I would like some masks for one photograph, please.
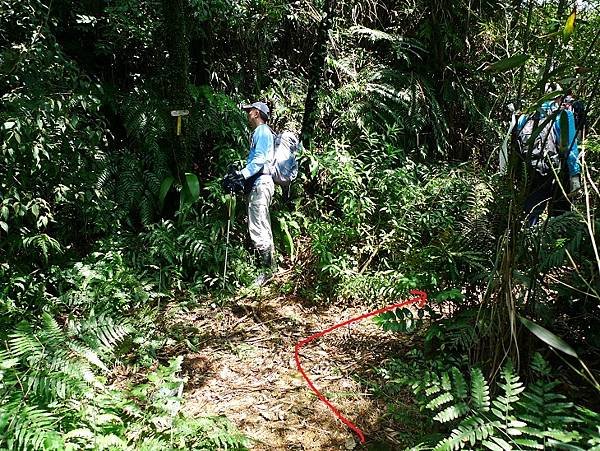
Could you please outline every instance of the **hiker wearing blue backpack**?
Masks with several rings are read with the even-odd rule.
[[[249,234],[254,247],[259,253],[262,272],[254,283],[260,285],[266,281],[273,264],[273,240],[269,210],[274,192],[274,181],[268,169],[271,165],[274,152],[274,136],[268,124],[270,111],[268,106],[262,102],[255,102],[249,105],[245,105],[241,108],[247,112],[249,126],[253,131],[250,141],[250,147],[245,167],[238,171],[230,171],[223,180],[223,186],[226,191],[231,193],[243,191],[248,201],[248,224]]]
[[[527,163],[530,170],[530,188],[524,204],[527,224],[531,226],[537,224],[540,215],[549,203],[549,216],[558,216],[570,209],[570,201],[564,194],[574,194],[580,187],[580,166],[578,162],[578,152],[575,119],[572,111],[563,104],[563,96],[556,96],[554,100],[545,102],[534,115],[521,115],[515,128],[515,137],[519,154]]]

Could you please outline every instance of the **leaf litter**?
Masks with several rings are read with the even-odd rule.
[[[251,450],[340,450],[363,449],[355,436],[311,391],[297,370],[294,358],[294,346],[300,340],[333,325],[367,312],[369,307],[342,305],[313,305],[294,296],[269,298],[258,303],[255,299],[241,299],[237,304],[224,307],[204,306],[191,311],[177,313],[171,320],[174,325],[198,332],[196,351],[184,354],[183,369],[186,380],[183,411],[191,416],[224,415],[252,440]],[[303,367],[318,389],[349,419],[364,431],[367,441],[367,449],[402,449],[397,430],[401,427],[388,415],[385,401],[373,396],[361,381],[381,381],[372,369],[391,357],[402,355],[412,347],[409,337],[384,331],[369,318],[334,331],[302,348],[300,356]],[[370,448],[368,444],[376,441],[384,447]]]

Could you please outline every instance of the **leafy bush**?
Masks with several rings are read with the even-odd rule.
[[[0,170],[2,174],[0,186],[0,247],[4,260],[28,268],[42,266],[72,247],[82,249],[95,235],[111,230],[113,205],[102,190],[97,187],[98,174],[107,163],[108,127],[100,111],[103,88],[99,83],[86,76],[62,50],[48,29],[48,7],[43,2],[35,0],[1,5],[0,21],[2,51],[0,61],[7,74],[0,83],[3,104],[0,114]]]

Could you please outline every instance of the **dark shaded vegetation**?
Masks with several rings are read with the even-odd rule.
[[[112,1],[0,0],[0,448],[10,449],[242,449],[250,444],[223,418],[188,418],[180,412],[183,385],[180,357],[165,361],[160,351],[177,339],[160,325],[166,306],[191,309],[195,303],[231,304],[247,291],[256,271],[246,238],[243,199],[235,199],[227,274],[223,274],[229,199],[220,191],[220,180],[230,163],[245,158],[248,134],[240,102],[267,100],[272,107],[274,128],[291,130],[304,138],[300,175],[287,202],[278,192],[271,212],[279,265],[288,272],[274,284],[277,290],[315,303],[348,302],[368,309],[405,298],[411,288],[426,290],[431,301],[422,312],[402,310],[377,318],[385,330],[420,334],[425,346],[399,363],[392,354],[379,370],[389,383],[371,389],[390,398],[390,413],[401,410],[392,398],[412,386],[415,402],[437,421],[420,421],[424,434],[410,437],[414,449],[600,449],[598,408],[600,347],[600,257],[598,249],[598,139],[600,14],[598,1],[575,2],[371,0],[367,2],[248,0],[118,0]],[[543,216],[539,227],[524,227],[523,190],[515,174],[520,163],[514,157],[506,172],[498,171],[498,156],[503,147],[510,151],[508,103],[517,101],[534,111],[550,81],[572,91],[586,103],[589,121],[581,140],[582,188],[572,199],[571,211],[558,217]],[[119,385],[117,370],[123,367],[139,369],[136,378]],[[187,110],[179,136],[171,110]],[[196,352],[193,336],[183,345]],[[568,19],[577,6],[573,30]]]

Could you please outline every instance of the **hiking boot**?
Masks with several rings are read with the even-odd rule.
[[[252,285],[258,286],[262,286],[268,282],[272,276],[273,270],[273,253],[271,249],[268,249],[263,251],[259,251],[260,256],[260,260],[261,272],[254,281]]]
[[[266,284],[270,279],[271,275],[267,272],[263,272],[257,276],[253,282],[253,286],[260,287]]]
[[[272,270],[273,260],[273,253],[271,249],[267,249],[269,250],[259,251],[260,255],[261,265],[262,268],[269,271]]]

